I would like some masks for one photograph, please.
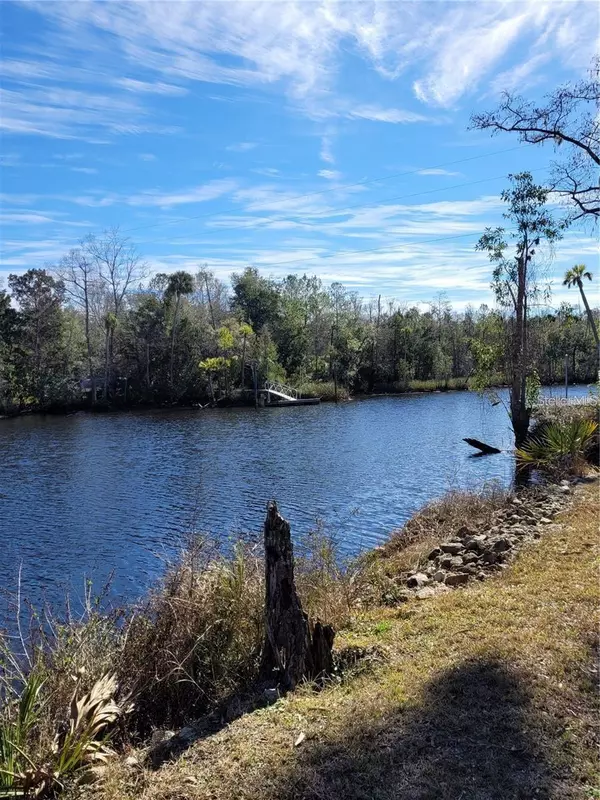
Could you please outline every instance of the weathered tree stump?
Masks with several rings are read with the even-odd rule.
[[[307,615],[303,610],[295,585],[294,576],[293,550],[289,523],[279,514],[276,503],[272,500],[268,505],[264,528],[265,564],[265,622],[266,630],[262,656],[262,673],[265,678],[277,677],[278,681],[287,688],[293,688],[303,679],[316,679],[330,673],[332,666],[331,652],[335,633],[332,627],[316,622],[312,635]]]
[[[326,677],[332,673],[333,669],[333,662],[332,651],[335,635],[335,631],[331,625],[323,625],[318,619],[314,626],[311,644],[311,658],[312,678],[318,680]]]

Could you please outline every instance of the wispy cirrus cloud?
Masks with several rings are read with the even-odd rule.
[[[144,94],[154,94],[178,96],[184,95],[188,93],[188,89],[184,87],[160,82],[150,82],[127,78],[120,78],[115,80],[115,85],[132,92],[136,92]]]
[[[588,64],[595,50],[598,27],[598,14],[594,4],[585,2],[541,2],[527,0],[519,3],[492,4],[480,3],[475,4],[449,3],[447,11],[440,16],[439,24],[432,32],[426,47],[425,72],[413,84],[416,97],[426,104],[451,107],[462,98],[488,82],[488,88],[495,92],[502,88],[522,90],[525,84],[535,83],[549,59],[556,59],[567,63],[573,60],[573,44],[577,41],[577,58],[581,66]],[[508,54],[513,55],[513,66],[502,74],[500,83],[494,73],[495,69]],[[527,46],[518,51],[519,45],[525,42]]]
[[[157,125],[149,120],[147,110],[133,100],[107,94],[54,86],[45,88],[31,87],[24,91],[4,88],[0,89],[0,102],[2,109],[0,126],[5,132],[21,134],[36,134],[61,139],[84,139],[88,141],[98,141],[103,133],[175,132],[178,128]]]
[[[53,217],[42,213],[24,212],[0,212],[0,222],[5,223],[34,224],[51,223],[57,220]]]
[[[82,195],[55,196],[62,201],[92,208],[102,208],[117,205],[122,205],[138,207],[150,207],[167,209],[176,206],[207,202],[232,193],[238,188],[237,182],[230,179],[216,179],[201,185],[174,191],[161,191],[155,190],[132,194],[125,194],[109,193],[99,190]]]
[[[291,0],[278,4],[276,15],[270,2],[186,3],[93,3],[93,14],[88,2],[36,3],[36,10],[52,19],[62,32],[57,46],[100,51],[99,33],[110,33],[124,62],[139,64],[170,82],[194,81],[248,87],[277,87],[298,104],[331,113],[331,94],[341,74],[344,50],[348,48],[379,74],[392,81],[412,71],[416,98],[428,104],[449,106],[480,86],[503,57],[512,52],[518,66],[538,48],[561,59],[589,59],[595,47],[598,14],[593,3],[526,0],[520,3],[454,2],[437,3],[433,15],[430,3],[396,4],[373,0],[357,3],[331,4],[325,0],[309,3]],[[412,111],[382,121],[410,122]],[[529,75],[543,68],[542,60],[529,64]]]
[[[406,124],[429,121],[427,117],[418,113],[406,110],[395,108],[383,108],[376,105],[366,105],[356,107],[347,112],[347,117],[355,119],[360,119],[397,124]]]
[[[323,169],[318,172],[318,176],[324,178],[328,180],[340,180],[342,177],[342,173],[336,170]]]
[[[425,169],[418,170],[417,174],[425,176],[459,176],[463,173],[457,171],[453,171],[442,168],[423,168]]]
[[[126,201],[127,205],[136,206],[151,206],[163,208],[169,208],[175,206],[206,202],[231,193],[238,188],[235,180],[224,179],[211,181],[206,184],[177,192],[146,192],[127,197]]]
[[[321,160],[329,164],[335,164],[335,158],[333,154],[333,150],[332,135],[326,135],[322,137],[320,151],[319,155]]]
[[[232,152],[246,152],[251,150],[257,147],[259,143],[253,142],[241,142],[228,145],[225,149]]]
[[[285,96],[291,105],[319,123],[335,117],[395,124],[426,124],[434,120],[416,110],[361,101],[358,90],[341,88],[346,52],[361,60],[365,68],[391,81],[410,80],[417,102],[449,109],[475,91],[494,92],[500,87],[515,88],[538,80],[550,59],[578,66],[594,52],[597,27],[595,3],[525,0],[519,3],[438,2],[433,16],[430,3],[398,4],[378,0],[333,4],[323,0],[312,3],[290,0],[278,4],[276,15],[270,2],[186,3],[101,3],[82,0],[78,2],[27,2],[28,11],[44,17],[50,25],[39,53],[5,57],[0,67],[5,77],[2,124],[8,133],[103,141],[103,135],[177,132],[154,106],[156,98],[186,95],[191,83],[214,83]],[[513,64],[498,77],[497,68],[509,56]],[[67,81],[87,87],[80,93],[61,85]],[[332,164],[331,148],[323,148],[323,160]],[[105,40],[109,35],[111,44],[109,58]],[[135,77],[122,77],[136,69]]]

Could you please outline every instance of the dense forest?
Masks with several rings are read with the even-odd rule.
[[[250,267],[231,276],[230,288],[206,269],[148,276],[148,270],[129,241],[114,230],[99,238],[90,236],[54,266],[9,276],[7,289],[0,289],[0,410],[7,413],[28,409],[53,409],[148,404],[153,405],[252,402],[254,381],[279,380],[299,388],[306,394],[343,397],[351,393],[393,392],[419,389],[476,386],[478,373],[492,370],[497,384],[507,381],[509,366],[505,361],[513,322],[509,313],[483,306],[455,313],[444,294],[433,299],[426,310],[379,299],[365,301],[338,282],[326,287],[316,276],[290,275],[277,281]],[[595,345],[587,316],[565,303],[555,310],[542,309],[530,319],[529,350],[532,365],[543,384],[563,381],[566,356],[570,380],[589,382],[595,379]]]

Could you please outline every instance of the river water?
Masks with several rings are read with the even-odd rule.
[[[487,481],[512,482],[514,464],[510,452],[478,459],[461,439],[469,435],[509,451],[512,443],[507,412],[470,392],[373,398],[341,404],[272,409],[146,411],[103,415],[30,416],[0,421],[0,588],[13,591],[21,568],[22,593],[37,604],[43,599],[60,604],[67,591],[81,597],[86,575],[99,588],[112,573],[112,594],[127,600],[141,595],[164,568],[164,559],[174,554],[190,531],[207,532],[223,538],[241,533],[259,536],[268,499],[274,497],[296,533],[306,533],[320,519],[349,554],[379,543],[423,504],[450,489],[480,487]],[[586,387],[575,387],[570,394],[586,394]]]

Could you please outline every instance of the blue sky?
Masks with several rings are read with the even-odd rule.
[[[528,168],[543,183],[553,151],[521,145],[509,135],[493,138],[467,128],[471,112],[495,106],[501,89],[517,90],[534,97],[586,73],[598,34],[597,3],[565,0],[505,2],[201,2],[78,2],[1,2],[2,84],[2,262],[0,276],[54,262],[84,235],[116,224],[131,238],[153,271],[192,270],[205,263],[222,278],[250,263],[276,278],[292,272],[318,274],[326,283],[338,279],[368,298],[379,293],[406,303],[426,303],[443,290],[456,308],[491,300],[488,262],[473,246],[485,226],[499,223],[506,174]],[[553,303],[577,297],[561,288],[558,278],[567,266],[583,261],[594,270],[598,245],[587,233],[573,229],[559,245],[548,277],[556,276]]]

